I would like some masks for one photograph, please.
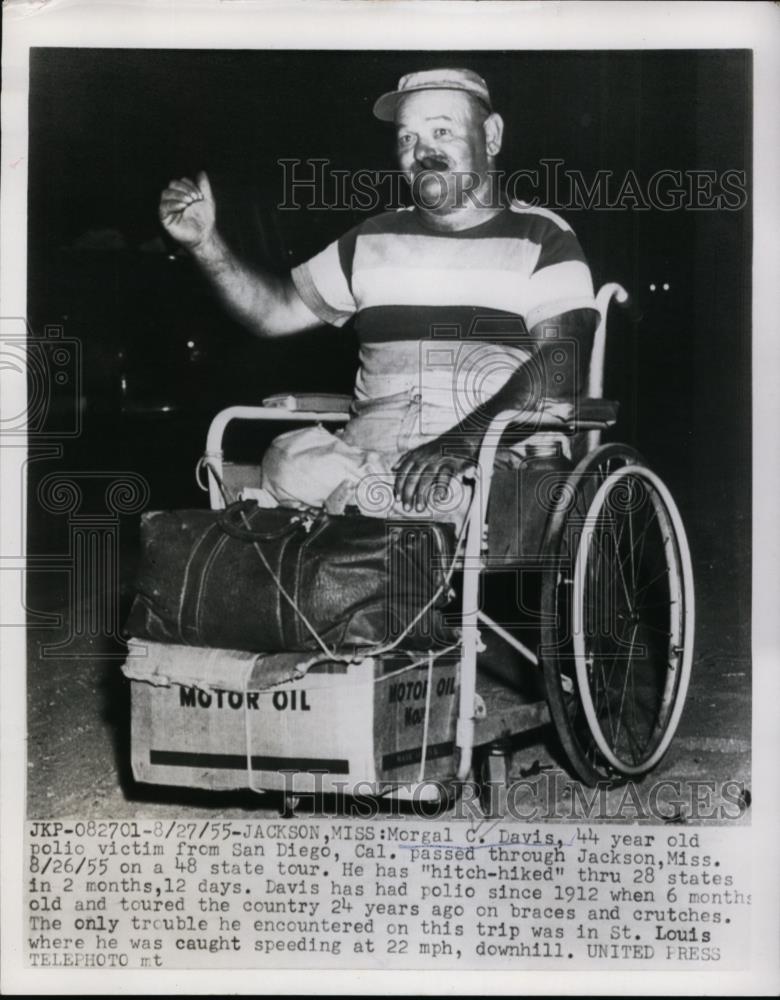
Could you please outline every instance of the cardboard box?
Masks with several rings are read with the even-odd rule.
[[[265,655],[131,641],[123,671],[131,682],[132,718],[132,765],[135,778],[141,782],[223,790],[244,788],[298,792],[381,793],[389,784],[446,781],[454,776],[459,657],[450,653],[429,661],[426,654],[393,653],[352,663],[316,662],[311,653]]]

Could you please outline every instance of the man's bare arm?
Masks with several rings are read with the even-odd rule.
[[[531,359],[511,376],[498,392],[440,437],[406,453],[396,465],[395,495],[407,510],[425,511],[432,490],[446,488],[451,476],[463,471],[476,461],[482,439],[491,420],[504,410],[538,410],[546,399],[564,403],[576,401],[587,374],[593,337],[598,320],[597,311],[589,309],[577,309],[555,316],[532,328],[530,334]]]
[[[160,219],[167,232],[188,250],[232,314],[258,335],[271,337],[301,332],[322,325],[322,321],[309,309],[300,297],[289,275],[282,277],[249,267],[237,258],[224,241],[216,226],[216,205],[207,175],[201,171],[194,182],[188,178],[172,180],[161,196],[159,210]]]

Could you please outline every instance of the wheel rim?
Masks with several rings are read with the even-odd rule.
[[[643,464],[641,456],[631,447],[620,444],[607,444],[586,455],[550,498],[553,504],[543,546],[550,563],[543,578],[541,640],[539,655],[543,667],[550,713],[559,740],[573,770],[581,780],[591,785],[603,780],[616,781],[617,772],[603,761],[593,740],[579,700],[571,639],[571,615],[572,581],[577,545],[570,526],[582,524],[595,492],[607,479],[612,472],[627,465]]]
[[[609,474],[590,503],[584,522],[572,580],[572,643],[577,686],[588,729],[599,752],[611,768],[626,776],[643,774],[656,765],[669,746],[680,719],[690,675],[694,619],[692,566],[682,521],[673,500],[661,479],[644,466],[629,464]]]

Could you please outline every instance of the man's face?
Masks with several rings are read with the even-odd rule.
[[[432,90],[413,93],[401,100],[396,117],[397,153],[400,167],[412,186],[415,201],[430,210],[450,210],[468,203],[467,194],[486,178],[489,165],[485,131],[469,96],[462,91]]]

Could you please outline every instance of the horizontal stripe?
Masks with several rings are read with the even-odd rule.
[[[544,303],[593,297],[592,279],[587,265],[579,261],[569,261],[551,265],[523,280],[517,274],[497,270],[463,272],[431,267],[390,267],[356,271],[353,280],[355,295],[362,309],[397,306],[439,307],[461,306],[494,310],[523,316]]]
[[[381,761],[382,770],[390,770],[413,764],[420,763],[422,759],[422,746],[384,755]],[[439,759],[453,755],[455,747],[453,742],[428,745],[426,752],[426,760]]]
[[[366,234],[358,237],[353,264],[353,275],[359,271],[385,267],[423,269],[427,268],[484,271],[488,270],[509,271],[519,275],[532,273],[540,252],[540,244],[529,239],[509,238],[494,238],[446,240],[426,234],[388,236],[376,234]]]
[[[401,656],[385,655],[379,661],[381,665],[381,673],[385,675],[397,673],[401,665],[407,666],[407,673],[414,672],[418,677],[422,676],[423,672],[427,672],[427,663],[414,666],[409,666],[403,653]],[[445,650],[438,651],[431,650],[435,668],[446,667],[452,667],[460,662],[460,656],[458,652],[449,651]]]
[[[353,277],[353,290],[361,309],[393,305],[441,306],[453,305],[474,306],[505,311],[523,315],[528,308],[538,304],[538,298],[528,296],[528,280],[509,271],[454,271],[449,268],[396,267],[356,271]],[[566,294],[566,289],[557,289],[556,298]],[[576,268],[584,265],[572,264]]]
[[[176,751],[164,751],[150,749],[149,759],[152,766],[190,767],[247,771],[247,755]],[[349,761],[340,759],[285,757],[255,755],[251,756],[251,768],[255,771],[282,771],[319,772],[341,774],[349,774]]]
[[[372,217],[359,224],[361,234],[385,233],[390,235],[425,234],[444,240],[487,239],[497,237],[518,238],[545,239],[554,231],[573,232],[566,221],[550,210],[513,202],[506,210],[475,226],[451,232],[436,230],[425,224],[419,211],[414,208],[404,211],[383,213]]]
[[[398,341],[459,341],[518,345],[527,335],[527,327],[522,317],[513,313],[486,309],[476,306],[413,306],[386,305],[361,310],[356,319],[356,329],[362,344]]]

